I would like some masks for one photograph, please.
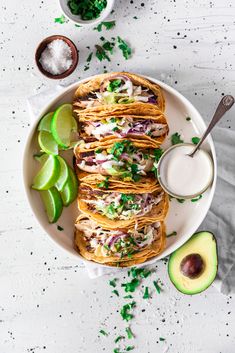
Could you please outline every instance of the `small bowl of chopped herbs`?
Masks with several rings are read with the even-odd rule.
[[[77,24],[82,26],[87,25],[93,25],[97,24],[105,19],[109,15],[112,10],[115,0],[59,0],[61,8],[65,16]]]

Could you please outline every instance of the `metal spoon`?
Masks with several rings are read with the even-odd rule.
[[[221,100],[218,106],[210,123],[200,140],[193,150],[188,156],[193,157],[204,141],[213,128],[229,109],[233,106],[234,102],[234,97],[230,95],[225,95]]]

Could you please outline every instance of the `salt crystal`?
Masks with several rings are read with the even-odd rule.
[[[67,43],[63,40],[59,39],[57,39],[50,42],[42,53],[40,58],[39,61],[41,64],[44,70],[52,74],[53,75],[58,75],[63,73],[66,71],[71,67],[72,63],[72,54],[71,49]]]

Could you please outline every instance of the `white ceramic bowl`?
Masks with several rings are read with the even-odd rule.
[[[107,0],[107,4],[106,8],[102,11],[99,17],[93,20],[82,20],[80,16],[74,15],[72,14],[68,5],[68,0],[59,0],[59,3],[62,11],[66,17],[75,23],[84,26],[91,26],[96,25],[101,22],[105,20],[108,16],[112,10],[114,5],[115,0]]]
[[[63,210],[62,215],[56,224],[49,224],[38,192],[30,188],[34,176],[39,168],[38,164],[32,156],[40,150],[37,141],[37,126],[39,121],[44,114],[55,109],[59,105],[66,102],[71,102],[76,87],[81,83],[91,79],[91,77],[71,85],[58,94],[51,102],[44,107],[31,127],[25,147],[23,163],[23,176],[25,188],[29,203],[35,216],[42,227],[52,239],[70,254],[80,258],[81,257],[74,247],[74,222],[78,213],[76,201],[71,205]],[[212,184],[203,195],[203,198],[199,201],[194,203],[189,200],[179,204],[175,198],[170,202],[170,206],[166,221],[167,233],[176,231],[177,235],[167,239],[167,244],[165,250],[155,258],[148,261],[145,263],[152,263],[168,255],[185,243],[198,228],[208,212],[214,194],[216,182],[217,170],[216,158],[214,146],[211,136],[209,136],[202,147],[210,153],[214,164],[214,179]],[[169,136],[176,132],[180,133],[185,142],[189,142],[193,136],[202,134],[206,127],[204,122],[200,114],[188,100],[178,92],[164,83],[149,77],[145,77],[158,84],[162,87],[166,101],[166,113],[170,129]],[[70,155],[66,151],[66,158],[72,165],[72,152]],[[168,148],[171,145],[169,137],[162,147]],[[57,229],[58,224],[64,229],[62,232]],[[186,120],[187,115],[191,117],[191,122]],[[108,267],[104,265],[96,265],[99,266]]]

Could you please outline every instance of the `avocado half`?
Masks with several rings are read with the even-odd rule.
[[[173,253],[171,255],[168,264],[168,273],[171,281],[179,291],[185,294],[191,295],[199,293],[205,290],[211,285],[215,278],[217,273],[218,265],[217,247],[216,240],[213,234],[206,231],[196,233],[182,246]]]

